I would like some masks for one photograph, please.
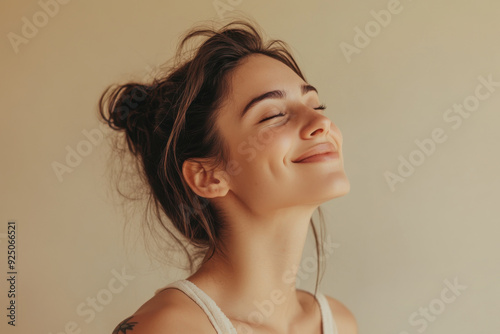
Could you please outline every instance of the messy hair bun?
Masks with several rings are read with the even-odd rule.
[[[150,137],[155,121],[155,115],[154,108],[151,104],[151,97],[149,96],[154,87],[137,83],[127,83],[114,89],[108,98],[110,115],[106,120],[111,128],[115,130],[124,130],[126,134],[126,138],[130,149],[133,154],[137,155],[141,148],[146,148],[150,142]],[[104,95],[114,87],[112,86],[105,91]]]
[[[166,232],[181,245],[189,260],[189,271],[194,272],[194,262],[204,256],[202,264],[210,259],[216,250],[222,252],[221,237],[225,229],[223,216],[208,199],[197,196],[183,179],[182,164],[186,159],[210,158],[223,167],[228,160],[228,150],[215,125],[222,101],[226,98],[229,89],[227,77],[245,57],[257,53],[271,57],[285,64],[306,81],[285,43],[280,40],[271,40],[265,43],[255,25],[238,19],[218,29],[206,27],[196,27],[187,32],[181,41],[173,65],[162,75],[149,83],[132,82],[108,87],[99,100],[99,111],[102,119],[113,129],[124,134],[128,147],[139,166],[139,172],[148,185],[150,203],[154,204],[155,222],[145,219],[153,237],[158,236],[160,231]],[[185,45],[195,37],[207,37],[200,45],[189,52],[184,52]],[[316,231],[311,220],[318,253],[321,246],[316,239]],[[195,249],[190,253],[185,246],[186,242]],[[160,237],[160,242],[165,242],[166,238]],[[158,256],[165,258],[165,253]],[[179,239],[174,233],[180,234]]]

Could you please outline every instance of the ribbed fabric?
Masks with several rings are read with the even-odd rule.
[[[212,298],[192,282],[188,280],[182,279],[171,283],[166,286],[155,291],[155,294],[169,288],[175,288],[183,292],[201,307],[208,317],[217,334],[238,334],[231,322],[216,304]],[[326,298],[321,292],[317,292],[316,299],[320,308],[322,323],[322,334],[338,334],[336,324],[333,318],[332,313]],[[311,292],[305,291],[308,293],[314,296]]]

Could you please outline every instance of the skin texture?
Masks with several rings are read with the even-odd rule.
[[[225,258],[216,253],[199,271],[187,278],[211,296],[236,327],[249,326],[256,333],[321,333],[319,307],[312,296],[295,288],[296,271],[299,267],[311,216],[320,204],[349,193],[350,184],[344,170],[341,132],[322,110],[314,109],[322,104],[316,91],[310,91],[303,95],[299,86],[306,83],[286,65],[265,55],[255,54],[245,58],[229,77],[231,90],[220,112],[216,125],[228,145],[233,168],[214,168],[207,162],[186,161],[183,166],[183,174],[191,189],[200,196],[208,198],[225,213],[229,230],[223,241],[229,257]],[[202,310],[181,292],[175,289],[166,289],[140,308],[132,320],[139,322],[133,332],[148,333],[147,326],[155,326],[154,330],[159,331],[166,325],[173,326],[185,318],[192,330],[215,333]],[[316,144],[330,142],[339,150],[339,159],[310,163],[296,163],[292,162]],[[327,296],[340,334],[357,333],[355,318],[341,302]],[[271,299],[272,290],[281,295],[279,303],[273,303],[274,309],[259,326],[248,316],[256,310],[254,303]],[[241,119],[241,111],[252,98],[271,90],[284,90],[287,96],[282,99],[267,99],[255,104]],[[286,115],[260,121],[281,112]]]

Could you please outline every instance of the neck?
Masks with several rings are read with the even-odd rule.
[[[239,211],[233,218],[230,213],[225,217],[229,222],[230,227],[224,234],[222,251],[218,251],[193,275],[188,278],[211,296],[229,318],[250,325],[265,325],[285,329],[302,310],[296,291],[296,279],[311,217],[316,207],[292,207],[274,214],[265,218],[246,215]]]

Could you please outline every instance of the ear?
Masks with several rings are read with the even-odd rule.
[[[227,174],[225,171],[214,168],[212,168],[208,160],[198,159],[189,159],[183,162],[182,169],[183,177],[193,191],[198,195],[205,198],[224,197],[229,190],[228,183]]]

